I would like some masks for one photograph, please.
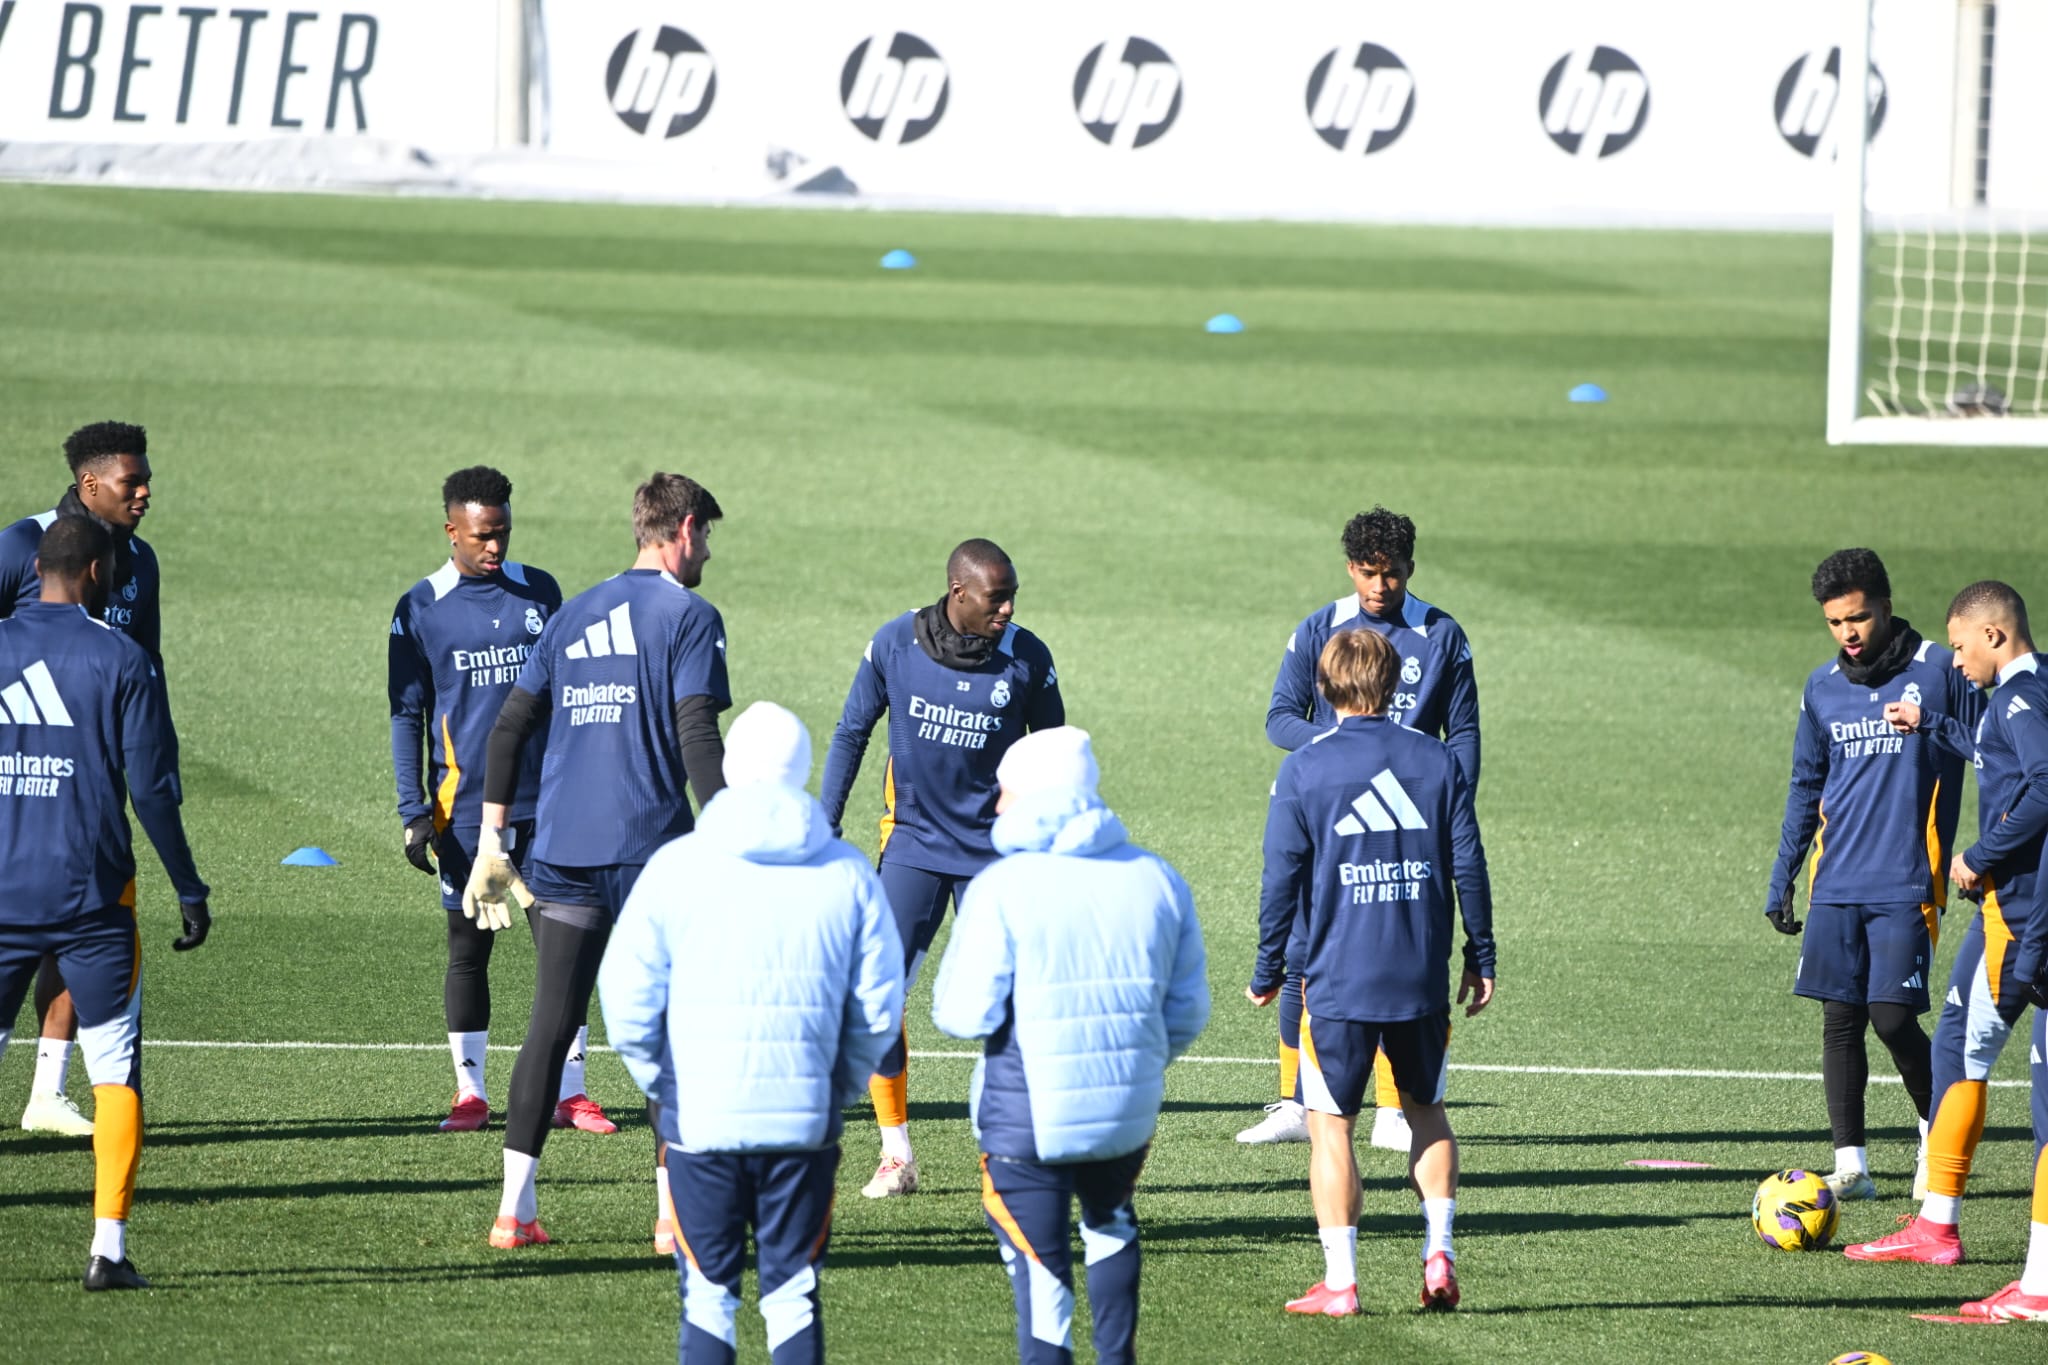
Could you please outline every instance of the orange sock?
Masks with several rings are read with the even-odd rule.
[[[2031,1221],[2038,1225],[2048,1225],[2048,1147],[2044,1147],[2037,1161],[2034,1177],[2031,1208]]]
[[[132,1205],[142,1143],[141,1100],[138,1091],[125,1085],[98,1085],[94,1087],[95,1103],[93,1145],[96,1167],[95,1218],[126,1221]]]
[[[875,1075],[870,1078],[870,1094],[879,1127],[900,1127],[907,1124],[907,1062],[905,1070],[894,1077]]]
[[[1280,1076],[1280,1099],[1285,1100],[1293,1100],[1297,1088],[1300,1060],[1300,1051],[1298,1047],[1290,1047],[1283,1042],[1279,1046]]]
[[[1940,1099],[1927,1139],[1929,1194],[1957,1198],[1963,1195],[1975,1150],[1982,1136],[1987,1114],[1987,1088],[1985,1082],[1964,1080],[1953,1083]]]

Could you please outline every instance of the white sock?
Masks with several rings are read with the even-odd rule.
[[[1950,1225],[1958,1224],[1961,1196],[1947,1196],[1930,1192],[1925,1198],[1919,1217],[1931,1222]]]
[[[1918,1121],[1918,1129],[1920,1141],[1923,1149],[1928,1135],[1930,1124],[1928,1119],[1923,1118]]]
[[[1454,1260],[1455,1254],[1452,1248],[1452,1232],[1456,1198],[1425,1198],[1421,1202],[1426,1228],[1426,1238],[1423,1256],[1425,1261],[1432,1255],[1440,1252]]]
[[[538,1157],[514,1151],[508,1147],[503,1154],[504,1184],[498,1217],[510,1216],[520,1223],[532,1222],[537,1217],[537,1202],[535,1185]]]
[[[666,1165],[657,1165],[655,1172],[657,1195],[657,1220],[673,1221],[673,1206],[670,1182],[670,1174]]]
[[[43,1038],[39,1040],[32,1094],[64,1094],[73,1043],[67,1040]]]
[[[488,1030],[469,1032],[451,1032],[447,1035],[455,1071],[458,1096],[488,1099],[485,1079]]]
[[[588,1033],[588,1025],[579,1028],[566,1051],[561,1085],[558,1095],[558,1103],[586,1093],[586,1074],[585,1057]]]
[[[882,1152],[885,1157],[892,1157],[907,1163],[913,1160],[913,1153],[908,1133],[908,1125],[880,1126]]]
[[[1867,1172],[1867,1162],[1866,1147],[1862,1146],[1835,1147],[1835,1172],[1842,1173],[1851,1171],[1860,1172]]]
[[[2048,1223],[2034,1222],[2030,1224],[2029,1250],[2020,1282],[2022,1293],[2032,1296],[2048,1296]]]
[[[1355,1270],[1357,1229],[1354,1225],[1345,1227],[1319,1227],[1318,1233],[1324,1253],[1326,1269],[1323,1282],[1326,1289],[1341,1290],[1356,1285]]]
[[[90,1254],[114,1262],[125,1260],[125,1221],[117,1219],[96,1218]]]

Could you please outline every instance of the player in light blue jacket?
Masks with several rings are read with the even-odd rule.
[[[647,863],[625,904],[598,976],[608,1037],[650,1102],[667,1155],[684,1285],[680,1358],[691,1365],[732,1362],[748,1229],[756,1240],[761,1312],[776,1365],[821,1361],[823,1345],[817,1274],[828,1240],[842,1106],[855,1101],[902,1024],[902,949],[880,881],[857,849],[833,836],[821,806],[802,789],[812,763],[810,739],[799,719],[779,706],[759,701],[734,721],[726,738],[723,790],[704,807],[694,832],[667,844]]]
[[[1157,1123],[1167,1065],[1188,1048],[1207,1022],[1210,1006],[1203,940],[1188,885],[1166,862],[1134,844],[1097,794],[1098,769],[1085,731],[1063,726],[1030,734],[1009,750],[996,773],[1001,789],[992,841],[1002,858],[969,884],[935,988],[933,1021],[947,1035],[987,1039],[973,1083],[972,1116],[983,1159],[983,1205],[1016,1296],[1020,1358],[1028,1365],[1071,1361],[1072,1280],[1069,1207],[1080,1198],[1096,1356],[1106,1364],[1134,1360],[1140,1251],[1132,1196]]]

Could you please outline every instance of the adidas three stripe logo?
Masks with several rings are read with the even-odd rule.
[[[53,726],[72,727],[74,722],[57,691],[46,662],[39,660],[26,668],[21,679],[0,688],[0,717],[19,725],[47,724]]]
[[[1390,832],[1398,828],[1408,830],[1426,830],[1429,825],[1390,769],[1384,769],[1371,780],[1370,788],[1351,803],[1351,813],[1341,818],[1334,827],[1336,833],[1343,835],[1358,835],[1370,830],[1374,832]]]
[[[594,623],[585,629],[583,639],[569,645],[564,651],[564,658],[571,659],[601,658],[613,655],[637,655],[637,648],[629,611],[629,605],[622,603],[611,610],[604,621]]]

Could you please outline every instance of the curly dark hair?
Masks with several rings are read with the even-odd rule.
[[[495,507],[510,504],[514,486],[506,475],[491,466],[477,465],[455,471],[444,481],[442,492],[444,508],[473,504],[485,507]]]
[[[1879,556],[1868,548],[1850,548],[1837,551],[1822,561],[1812,576],[1811,589],[1815,602],[1824,603],[1860,591],[1868,598],[1890,600],[1892,595],[1887,572]]]
[[[1413,562],[1416,528],[1410,518],[1375,504],[1371,511],[1358,513],[1345,525],[1342,539],[1347,562],[1355,564],[1370,564],[1399,561]]]
[[[74,477],[91,467],[124,455],[147,456],[147,434],[142,426],[110,420],[90,424],[75,431],[65,440],[64,449],[69,467]]]
[[[2028,641],[2033,640],[2024,600],[2016,590],[2006,583],[1995,580],[1984,580],[1970,584],[1957,593],[1947,612],[1947,620],[1984,618],[2007,625],[2014,634]]]

